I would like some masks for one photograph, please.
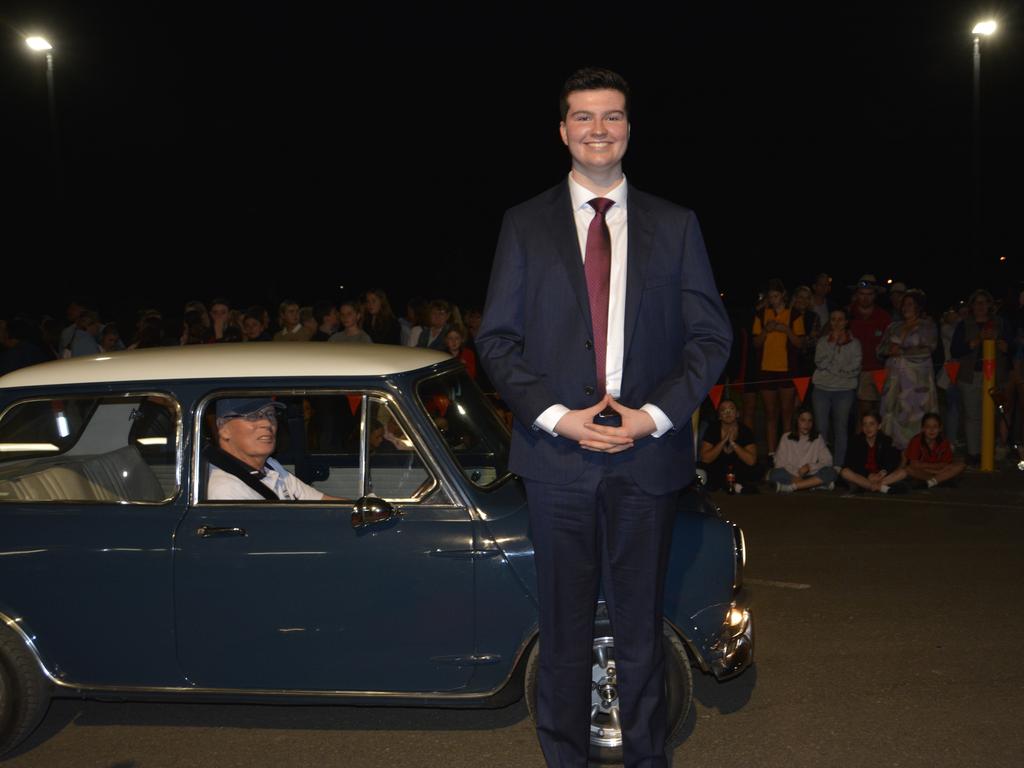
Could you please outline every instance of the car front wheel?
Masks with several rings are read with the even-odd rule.
[[[602,604],[595,621],[592,661],[590,760],[604,763],[621,763],[623,759],[621,722],[617,686],[614,639],[606,611]],[[675,743],[683,727],[691,704],[692,694],[692,677],[688,655],[682,643],[672,627],[664,623],[662,640],[665,657],[665,676],[667,723],[667,744]],[[534,644],[528,659],[525,675],[525,693],[531,717],[536,722],[537,677],[539,670],[539,641]]]

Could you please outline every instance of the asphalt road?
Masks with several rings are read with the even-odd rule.
[[[1024,473],[1008,471],[996,476],[971,473],[957,489],[937,489],[896,497],[849,496],[833,492],[717,498],[726,516],[742,524],[748,540],[747,590],[756,616],[756,665],[737,679],[721,684],[695,670],[695,700],[682,742],[674,747],[673,766],[695,766],[1024,766],[1024,678],[1019,657],[1024,625],[1020,587],[1024,580]],[[492,712],[379,708],[107,703],[58,700],[33,738],[3,764],[4,768],[110,768],[306,766],[492,768],[544,765],[523,703]]]

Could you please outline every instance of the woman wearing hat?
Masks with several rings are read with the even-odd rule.
[[[901,318],[892,322],[886,329],[877,350],[879,358],[885,360],[887,375],[881,403],[883,431],[891,436],[896,447],[902,451],[918,431],[923,414],[937,410],[937,398],[932,361],[932,353],[938,341],[938,332],[934,321],[924,314],[925,296],[921,290],[909,290],[903,297],[900,307]]]

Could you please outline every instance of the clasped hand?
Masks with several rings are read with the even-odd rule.
[[[648,436],[656,430],[656,425],[652,417],[645,411],[631,408],[622,405],[606,394],[602,400],[590,408],[569,411],[562,416],[554,430],[559,436],[575,441],[585,449],[597,452],[618,453],[632,448],[635,440]],[[621,426],[616,427],[594,424],[593,420],[595,416],[609,406],[621,416]]]

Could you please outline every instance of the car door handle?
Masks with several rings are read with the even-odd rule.
[[[197,528],[196,532],[198,536],[204,538],[232,536],[239,536],[243,537],[247,536],[245,529],[240,527],[219,527],[204,525]]]

